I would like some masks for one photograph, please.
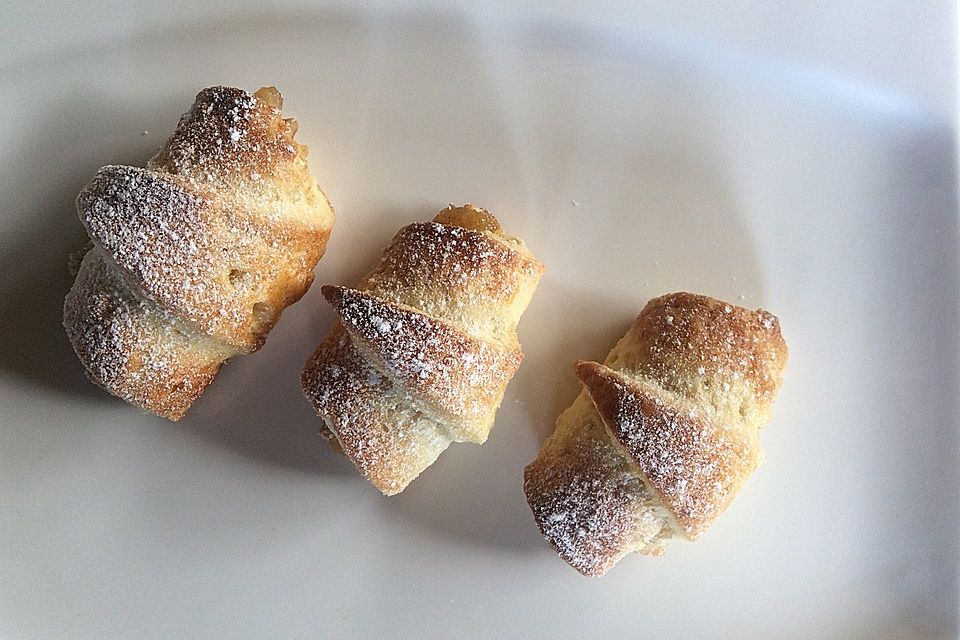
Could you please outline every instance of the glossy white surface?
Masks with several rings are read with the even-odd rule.
[[[958,235],[953,107],[954,39],[923,55],[941,58],[944,90],[926,68],[885,82],[857,72],[798,66],[765,51],[661,31],[523,19],[493,11],[368,13],[346,9],[222,13],[218,19],[154,14],[144,10],[118,14],[121,37],[92,22],[52,20],[51,45],[7,44],[0,69],[0,598],[0,636],[17,638],[496,637],[941,638],[957,632]],[[353,283],[398,228],[451,202],[471,201],[489,208],[546,263],[549,271],[519,329],[528,358],[510,387],[488,444],[453,446],[401,496],[384,499],[316,436],[318,422],[298,391],[298,369],[332,322],[317,286],[285,315],[260,353],[231,362],[178,426],[141,413],[87,384],[59,326],[60,303],[69,285],[65,258],[84,238],[71,204],[75,194],[101,164],[145,162],[204,85],[279,86],[339,217],[317,282]],[[663,558],[629,557],[601,580],[583,578],[560,561],[542,541],[523,498],[520,476],[559,413],[576,395],[573,358],[602,358],[649,297],[681,288],[769,309],[780,316],[792,356],[774,420],[762,436],[768,460],[717,524],[695,545],[677,542]],[[17,10],[14,23],[37,26],[48,8]]]

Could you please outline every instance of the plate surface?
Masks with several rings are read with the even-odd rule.
[[[468,637],[885,638],[950,637],[957,631],[958,236],[953,123],[916,102],[770,60],[653,35],[456,14],[317,11],[297,14],[229,15],[98,40],[48,55],[14,57],[0,69],[0,301],[0,636],[39,638]],[[88,384],[59,327],[60,304],[69,284],[65,258],[84,238],[71,201],[103,163],[142,164],[163,141],[200,88],[214,84],[279,87],[311,153],[311,166],[339,213],[327,255],[317,268],[318,283],[354,283],[402,224],[428,218],[447,202],[473,202],[494,211],[509,232],[523,237],[549,270],[519,328],[527,359],[510,386],[487,445],[454,445],[400,496],[384,499],[316,436],[319,423],[298,389],[298,369],[333,321],[317,287],[286,313],[260,353],[230,362],[183,422],[174,425],[139,412]],[[649,298],[675,289],[702,292],[779,315],[791,360],[773,421],[762,437],[767,461],[698,544],[675,542],[663,558],[629,557],[602,579],[585,579],[559,560],[541,539],[522,494],[521,473],[578,389],[571,367],[574,358],[602,359]]]

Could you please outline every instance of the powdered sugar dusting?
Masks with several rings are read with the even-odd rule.
[[[214,377],[223,361],[235,354],[235,350],[201,333],[174,317],[127,284],[116,267],[100,248],[94,248],[85,255],[78,277],[65,302],[64,324],[72,344],[83,362],[92,381],[127,401],[171,419],[179,419]]]
[[[78,198],[78,208],[91,238],[106,250],[118,264],[138,282],[146,294],[204,331],[246,350],[256,350],[281,309],[274,302],[277,281],[282,278],[285,287],[300,285],[303,291],[312,279],[315,250],[296,250],[299,240],[295,230],[283,225],[273,225],[196,194],[161,174],[133,167],[111,166],[103,167]],[[253,306],[263,300],[271,311],[268,321],[254,313]]]
[[[507,384],[522,360],[522,352],[475,338],[442,321],[403,307],[382,301],[366,293],[350,289],[325,287],[324,292],[337,310],[342,323],[363,351],[373,357],[388,375],[416,395],[425,398],[433,407],[456,423],[456,419],[491,421]],[[464,433],[454,427],[451,431],[452,440],[469,439],[470,429]]]
[[[629,551],[636,550],[659,556],[670,533],[669,525],[629,460],[607,437],[588,399],[582,395],[558,420],[557,431],[545,445],[538,459],[524,470],[524,488],[535,518],[543,534],[562,558],[583,574],[591,576],[602,575]]]
[[[147,389],[135,379],[152,368],[163,369],[162,349],[197,352],[202,349],[220,358],[208,379],[228,355],[256,350],[284,307],[301,297],[313,278],[312,269],[322,254],[333,216],[292,141],[296,123],[280,119],[278,92],[264,88],[255,96],[238,89],[216,87],[200,92],[191,111],[182,117],[176,132],[145,169],[121,166],[104,166],[77,199],[78,213],[103,260],[119,273],[110,282],[124,281],[137,300],[104,290],[102,299],[110,301],[111,316],[99,318],[105,332],[97,333],[95,325],[78,312],[94,314],[105,308],[83,298],[97,298],[107,279],[77,278],[87,286],[75,287],[64,320],[87,328],[67,327],[73,341],[111,340],[113,351],[73,344],[93,377],[108,390],[146,407],[145,402],[128,397],[134,387]],[[194,387],[193,374],[169,372],[175,383]],[[186,335],[189,340],[164,341],[158,336],[176,325],[175,336]],[[134,336],[137,327],[149,335]],[[295,210],[302,221],[287,215]],[[114,363],[113,356],[127,359]]]
[[[543,266],[519,246],[506,244],[491,234],[435,222],[409,224],[398,232],[378,265],[357,287],[387,301],[415,308],[433,317],[446,318],[472,335],[482,338],[492,337],[507,341],[528,301],[518,297],[530,293],[529,282],[539,279]]]
[[[292,141],[296,128],[292,121],[282,121],[279,107],[269,102],[282,102],[275,89],[263,89],[257,94],[266,97],[266,101],[240,89],[228,87],[211,87],[199,93],[193,106],[180,120],[176,133],[150,162],[147,168],[183,177],[199,190],[209,191],[233,187],[247,179],[252,170],[271,178],[283,175],[296,160],[297,150]]]
[[[627,451],[641,474],[656,491],[690,537],[698,536],[727,504],[744,477],[750,474],[759,462],[759,451],[751,434],[699,418],[684,400],[662,392],[652,385],[634,382],[600,365],[586,364],[580,367],[580,376],[614,437]]]
[[[406,391],[371,366],[355,348],[342,326],[336,326],[308,362],[301,375],[301,387],[324,421],[326,434],[375,486],[388,495],[399,492],[440,454],[450,444],[450,438],[437,422],[416,409],[412,404]]]
[[[606,364],[629,375],[653,381],[667,390],[691,399],[722,422],[743,418],[764,422],[768,420],[786,358],[786,351],[776,318],[765,311],[754,311],[702,296],[687,294],[672,294],[650,301],[626,336],[611,354],[619,359],[615,362],[609,357]]]

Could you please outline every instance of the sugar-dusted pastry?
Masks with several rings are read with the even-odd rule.
[[[410,224],[399,231],[374,270],[354,289],[325,286],[322,291],[340,319],[306,364],[301,377],[303,391],[325,423],[322,430],[370,482],[387,496],[400,492],[441,454],[451,442],[485,442],[505,389],[523,359],[515,330],[544,270],[520,240],[504,233],[496,219],[485,211],[469,205],[444,209],[430,222]]]
[[[575,370],[584,388],[577,400],[559,416],[555,431],[545,443],[537,459],[524,471],[524,491],[543,535],[565,561],[585,575],[602,575],[630,551],[660,556],[672,536],[695,540],[731,502],[737,491],[762,460],[758,431],[769,421],[788,353],[776,316],[761,310],[752,311],[704,296],[676,292],[650,301],[603,363],[578,361]]]
[[[312,284],[314,267],[323,254],[334,219],[332,208],[309,171],[305,147],[295,142],[296,120],[281,117],[281,96],[275,88],[262,88],[253,95],[236,88],[216,87],[203,90],[163,148],[144,167],[104,166],[77,197],[77,210],[91,241],[64,306],[64,327],[91,380],[114,395],[171,420],[179,420],[229,357],[258,350],[284,308],[298,300]]]

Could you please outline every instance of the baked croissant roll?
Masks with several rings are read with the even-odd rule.
[[[577,400],[559,416],[555,432],[545,443],[537,459],[524,470],[524,491],[539,527],[561,558],[585,575],[602,575],[630,551],[660,556],[672,536],[695,540],[729,504],[743,483],[762,461],[758,432],[768,422],[788,354],[776,317],[762,310],[753,311],[704,296],[676,292],[650,301],[603,363],[578,361],[575,370],[584,388]]]
[[[281,117],[281,96],[275,88],[262,88],[253,95],[236,88],[216,87],[203,90],[163,148],[144,167],[104,166],[76,198],[77,211],[91,241],[64,305],[64,328],[90,379],[115,396],[174,421],[181,418],[229,357],[258,350],[284,308],[298,300],[313,282],[313,268],[323,254],[334,219],[332,208],[309,171],[306,147],[295,142],[296,120]]]
[[[399,231],[374,270],[354,289],[326,285],[322,292],[340,319],[306,364],[301,376],[302,390],[325,423],[321,431],[345,454],[368,480],[387,496],[399,493],[453,442],[485,442],[505,389],[523,359],[515,330],[544,270],[520,240],[505,234],[496,219],[485,211],[469,205],[442,210],[432,222],[410,224]]]

